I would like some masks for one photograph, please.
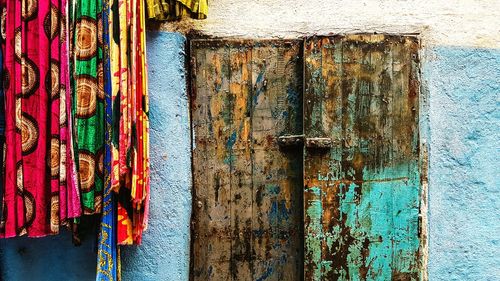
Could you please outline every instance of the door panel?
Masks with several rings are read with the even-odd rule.
[[[418,42],[413,36],[351,35],[345,36],[313,38],[306,40],[304,49],[305,71],[304,115],[304,133],[306,138],[331,138],[331,148],[304,148],[305,265],[305,280],[419,280],[418,256],[419,252],[418,224],[420,189],[418,115],[419,84],[418,79]]]
[[[193,132],[193,198],[191,280],[303,280],[303,201],[302,196],[303,182],[302,149],[296,147],[288,149],[278,147],[277,140],[280,135],[302,134],[302,41],[256,41],[250,42],[215,40],[192,40],[191,45],[192,69],[192,99],[191,103]]]

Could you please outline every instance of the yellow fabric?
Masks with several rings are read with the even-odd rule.
[[[179,19],[185,17],[190,17],[196,19],[203,19],[207,18],[208,10],[208,0],[147,0],[147,10],[148,18],[159,20],[174,20]]]

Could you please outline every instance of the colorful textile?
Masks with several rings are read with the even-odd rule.
[[[108,281],[120,280],[120,274],[119,270],[120,264],[116,235],[116,206],[114,196],[111,185],[111,167],[112,109],[112,102],[111,79],[110,65],[109,30],[112,26],[110,14],[109,0],[103,0],[103,10],[102,15],[103,23],[103,72],[105,100],[105,138],[106,140],[104,148],[104,196],[103,209],[98,240],[97,281],[105,280]]]
[[[113,122],[112,135],[112,174],[111,181],[113,190],[118,194],[118,204],[117,208],[118,220],[117,230],[118,244],[140,244],[142,237],[142,232],[147,228],[147,216],[149,201],[149,128],[147,82],[145,44],[145,7],[143,1],[131,0],[114,0],[112,24],[113,28],[113,35],[110,44],[112,83]]]
[[[149,18],[153,18],[157,20],[174,20],[179,19],[185,17],[190,17],[196,19],[206,19],[208,12],[208,0],[147,0],[147,13]]]
[[[0,167],[2,168],[2,172],[0,172],[0,200],[1,198],[0,205],[0,233],[3,233],[4,225],[4,221],[3,219],[4,215],[4,211],[6,211],[3,198],[3,191],[4,187],[3,178],[3,170],[5,159],[4,160],[5,131],[5,111],[4,98],[3,83],[3,79],[0,79]],[[0,48],[0,77],[3,77],[2,66],[3,68],[3,53]],[[0,30],[2,30],[3,24],[0,20]],[[3,38],[0,40],[3,41]]]
[[[84,0],[74,2],[74,13],[72,17],[73,35],[73,86],[73,108],[76,136],[76,154],[83,209],[84,214],[88,215],[101,213],[102,205],[104,169],[103,165],[104,149],[104,83],[103,79],[102,32],[103,28],[101,0]]]
[[[2,46],[5,59],[4,67],[5,111],[5,133],[6,139],[5,160],[4,213],[1,232],[3,237],[10,237],[26,234],[31,237],[37,237],[59,233],[59,226],[66,223],[69,218],[78,217],[81,213],[79,193],[77,186],[71,142],[72,138],[71,123],[68,117],[71,115],[68,61],[67,14],[67,0],[40,1],[36,0],[23,1],[9,0],[1,0],[2,14],[2,36],[4,40]]]

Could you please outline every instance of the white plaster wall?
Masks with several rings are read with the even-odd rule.
[[[192,28],[208,35],[220,37],[259,38],[285,38],[316,34],[320,35],[344,33],[371,32],[390,33],[421,33],[422,43],[429,46],[444,45],[496,48],[500,47],[500,0],[457,0],[425,1],[401,0],[240,0],[209,0],[209,17],[205,20],[184,20],[180,22],[163,24],[164,30],[185,32]]]

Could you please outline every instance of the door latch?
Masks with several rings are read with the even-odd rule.
[[[299,146],[305,144],[305,147],[309,149],[325,149],[330,148],[334,145],[331,138],[314,137],[315,138],[307,138],[303,135],[286,135],[278,137],[278,145],[282,147]]]
[[[280,136],[278,139],[278,145],[282,147],[298,146],[303,145],[304,141],[304,135],[286,135],[284,136]]]

